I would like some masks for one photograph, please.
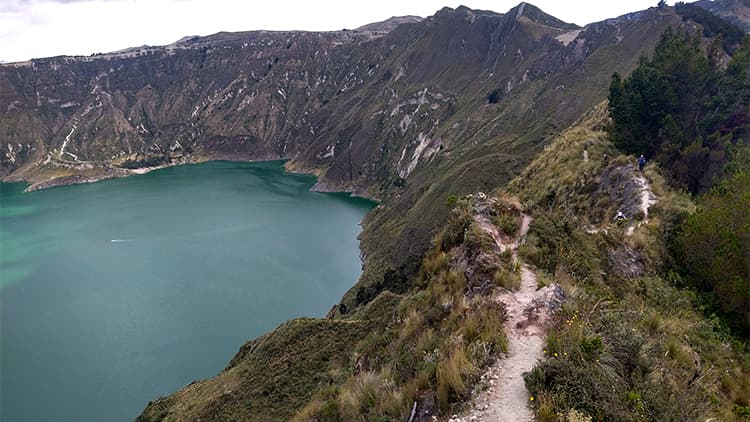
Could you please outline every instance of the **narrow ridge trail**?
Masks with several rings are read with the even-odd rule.
[[[625,209],[628,223],[625,227],[625,236],[632,236],[636,229],[649,222],[649,211],[651,207],[658,202],[658,198],[654,193],[651,185],[648,179],[642,173],[632,166],[619,167],[627,173],[626,180],[619,185],[617,189],[624,190],[634,190],[634,193],[626,199],[620,199],[619,205],[622,207],[617,211]],[[611,227],[615,225],[615,221],[609,222],[604,221],[600,227],[592,226],[585,227],[583,230],[589,234],[596,234],[600,232],[606,233]],[[641,221],[635,221],[633,218],[637,212],[641,212],[643,216]]]
[[[635,181],[639,186],[640,192],[639,201],[640,203],[639,208],[643,215],[643,220],[640,222],[631,224],[626,230],[626,235],[631,237],[634,233],[636,228],[648,223],[648,216],[649,208],[657,202],[656,198],[648,181],[642,174],[637,174]]]
[[[534,421],[534,415],[529,407],[530,397],[526,389],[523,377],[524,373],[530,371],[543,356],[542,352],[546,325],[553,310],[554,298],[562,295],[561,289],[554,284],[539,290],[536,275],[528,265],[522,263],[520,267],[521,283],[520,288],[514,292],[504,290],[496,296],[496,300],[504,304],[507,314],[505,329],[508,341],[508,352],[487,369],[479,385],[472,394],[471,407],[465,414],[451,417],[450,422],[479,421],[505,421],[512,422]],[[477,222],[482,229],[492,236],[501,252],[510,249],[514,260],[518,260],[517,249],[524,241],[532,219],[528,216],[522,213],[522,223],[517,237],[509,242],[503,242],[495,226],[483,217],[477,218]]]

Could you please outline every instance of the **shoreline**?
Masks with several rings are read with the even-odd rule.
[[[112,166],[111,163],[102,163],[96,169],[102,173],[88,176],[82,173],[50,178],[38,182],[34,182],[22,177],[18,178],[0,177],[0,181],[8,183],[29,183],[23,191],[28,193],[41,190],[78,184],[93,183],[106,180],[129,177],[135,175],[143,175],[157,170],[184,165],[199,164],[216,161],[256,163],[278,161],[282,162],[282,168],[285,173],[311,176],[315,178],[315,183],[308,189],[313,192],[326,193],[346,193],[353,198],[366,199],[378,205],[382,204],[382,200],[367,194],[363,191],[352,186],[343,186],[334,182],[323,180],[322,169],[308,168],[297,166],[289,166],[288,163],[292,162],[292,158],[282,157],[242,158],[219,155],[217,156],[205,156],[193,157],[181,162],[176,162],[150,167],[144,167],[133,169]]]
[[[27,180],[23,179],[12,182],[25,182],[30,184],[24,190],[24,192],[31,192],[58,187],[98,182],[100,181],[128,177],[128,176],[145,174],[153,171],[181,164],[165,165],[135,169],[127,169],[119,168],[114,172],[107,174],[103,174],[91,176],[85,176],[81,174],[65,176],[53,178],[39,182],[32,183]],[[10,183],[12,181],[2,180]]]
[[[274,191],[277,186],[289,184],[293,187],[294,196],[317,204],[322,203],[329,204],[336,209],[343,209],[341,216],[346,218],[325,218],[331,222],[331,227],[343,227],[342,223],[346,222],[346,230],[341,231],[346,235],[346,242],[340,242],[336,236],[330,237],[331,231],[326,229],[322,230],[324,237],[330,240],[339,247],[342,252],[333,255],[333,260],[327,263],[333,268],[332,264],[341,261],[343,266],[351,270],[348,276],[340,277],[340,283],[337,287],[337,292],[319,301],[318,308],[314,313],[310,312],[303,313],[302,317],[319,320],[324,320],[328,312],[339,303],[345,292],[357,283],[362,273],[361,250],[361,242],[358,238],[362,232],[361,220],[368,211],[370,207],[364,207],[362,202],[348,200],[343,196],[318,195],[307,193],[314,182],[310,177],[297,177],[287,178],[292,174],[282,170],[283,160],[254,160],[252,165],[247,161],[232,161],[208,160],[200,163],[179,163],[183,164],[201,164],[203,165],[185,167],[178,172],[171,170],[166,171],[148,178],[134,179],[130,182],[102,184],[95,187],[98,195],[84,195],[89,203],[97,204],[100,198],[108,202],[114,199],[119,201],[121,197],[109,197],[113,194],[106,193],[126,186],[131,186],[130,192],[135,192],[135,196],[129,195],[122,196],[135,199],[135,202],[128,200],[128,207],[134,207],[139,215],[141,213],[137,209],[142,208],[138,203],[139,191],[144,192],[139,186],[158,186],[157,192],[161,192],[163,187],[168,194],[174,184],[172,177],[179,177],[191,196],[203,196],[206,192],[211,193],[215,190],[226,191],[230,188],[233,196],[229,197],[233,202],[230,207],[224,201],[224,196],[219,197],[219,202],[209,204],[209,208],[219,206],[229,209],[236,208],[239,214],[246,214],[246,210],[241,207],[241,202],[234,203],[234,196],[245,197],[240,199],[247,204],[256,203],[262,208],[267,208],[265,201],[257,202],[256,189]],[[228,352],[226,356],[215,359],[220,365],[196,379],[195,370],[177,374],[176,379],[185,379],[179,383],[167,388],[161,394],[150,393],[137,400],[134,407],[126,413],[131,414],[130,419],[135,418],[142,413],[148,401],[155,400],[162,395],[172,394],[181,389],[191,380],[213,378],[239,354],[241,349],[246,342],[262,337],[275,330],[281,325],[301,316],[292,314],[280,314],[282,321],[269,323],[267,327],[263,328],[256,332],[234,336],[238,340],[231,340],[223,350]],[[243,225],[243,221],[231,219],[226,221],[231,224],[230,230],[216,230],[224,236],[228,233],[233,237],[242,230],[242,237],[256,237],[256,231],[263,231],[265,236],[265,223],[260,222],[260,227],[255,217],[250,217],[248,225]],[[139,235],[118,229],[117,231],[123,233],[103,236],[95,242],[85,242],[100,245],[100,240],[107,243],[101,248],[110,248],[109,243],[119,243],[111,239],[123,239],[138,243],[110,247],[115,248],[127,248],[128,250],[143,249],[141,242],[143,238]],[[79,207],[77,194],[81,189],[72,189],[59,191],[53,197],[70,197],[63,202],[68,203],[71,199],[77,208]],[[46,198],[50,195],[29,196],[24,200],[21,192],[24,186],[16,185],[12,190],[18,195],[19,203],[37,203],[36,197],[40,199]],[[281,195],[282,200],[269,202],[280,211],[291,206],[285,197],[288,193],[285,188],[279,192],[273,192],[273,195]],[[121,175],[143,174],[170,166],[158,166],[143,168]],[[207,184],[197,184],[200,189],[197,193],[191,185],[196,181],[190,179],[200,175],[206,180],[217,179]],[[273,183],[258,182],[250,184],[249,190],[244,183],[245,179],[260,179],[268,176]],[[317,258],[309,261],[315,268],[328,261]],[[238,286],[231,283],[232,277],[222,275],[221,279],[228,280],[229,291]],[[288,272],[290,280],[298,279],[299,282],[305,282],[304,277],[300,278],[293,272]],[[157,238],[161,237],[166,238],[172,233],[166,235],[149,233],[145,237]],[[295,206],[303,216],[308,216],[308,210],[304,207]],[[168,198],[167,207],[174,207],[181,203]],[[151,242],[162,249],[166,243],[160,239]],[[240,245],[248,243],[246,239],[238,238],[235,244]],[[271,219],[276,220],[283,215],[272,213],[268,215]],[[173,232],[178,240],[183,235],[183,230]],[[257,250],[262,251],[258,259],[262,261],[263,249],[250,248],[249,251]],[[159,367],[164,366],[157,356],[156,365]],[[162,213],[171,216],[173,212],[168,209]],[[179,240],[174,243],[192,243],[192,241]],[[212,223],[206,229],[213,230],[217,227]],[[85,183],[88,177],[82,177],[78,183]],[[241,274],[247,271],[239,268],[240,277],[248,277]],[[102,214],[97,211],[92,212],[96,214],[108,218],[106,214]],[[268,262],[273,266],[277,266],[275,259]],[[251,266],[249,274],[256,270],[256,266]],[[282,255],[289,255],[285,249],[281,249]],[[317,284],[307,283],[314,289]],[[342,261],[341,256],[346,253],[346,259]],[[316,241],[311,241],[312,246],[318,245]],[[75,218],[80,218],[75,214],[68,214]],[[237,334],[236,329],[227,332]],[[162,197],[160,193],[158,199],[160,204]],[[194,214],[199,217],[201,213],[195,212]],[[215,347],[206,349],[212,352]],[[222,220],[218,220],[219,225],[223,224]],[[200,290],[206,289],[201,284]],[[86,191],[91,187],[83,187]],[[186,206],[183,210],[191,210]],[[325,208],[321,212],[328,213]],[[89,239],[87,231],[85,239]],[[280,235],[275,238],[284,239]],[[237,226],[241,230],[234,230]],[[329,274],[336,274],[337,270]],[[91,209],[90,205],[84,207]],[[197,236],[202,236],[200,231]],[[353,214],[346,210],[352,210]],[[312,218],[310,222],[316,222]],[[296,260],[293,254],[292,260]],[[118,251],[123,249],[112,249]],[[243,231],[247,230],[248,235]],[[261,211],[266,215],[266,211]],[[215,288],[212,283],[211,288]],[[235,273],[234,269],[230,270]]]

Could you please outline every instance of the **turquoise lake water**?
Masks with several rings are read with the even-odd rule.
[[[309,192],[314,178],[283,173],[281,162],[253,163],[213,162],[163,169],[146,175],[25,193],[21,184],[0,184],[0,421],[125,421],[134,419],[149,401],[221,371],[243,343],[296,316],[323,316],[356,281],[361,271],[358,242],[359,223],[373,203],[344,195]]]

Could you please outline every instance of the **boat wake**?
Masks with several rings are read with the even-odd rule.
[[[252,230],[257,230],[266,226],[253,223],[254,224],[249,224],[224,227],[212,230],[202,231],[178,235],[170,236],[148,237],[136,239],[111,239],[110,243],[132,243],[138,241],[147,241],[156,242],[174,240],[181,240],[192,239],[202,237],[210,237],[218,235],[235,233],[238,232]]]

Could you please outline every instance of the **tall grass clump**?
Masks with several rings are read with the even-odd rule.
[[[521,285],[521,281],[520,272],[510,270],[503,268],[499,268],[494,274],[493,279],[493,283],[498,286],[510,291],[517,291]]]
[[[519,217],[514,215],[510,213],[503,213],[493,218],[493,223],[498,227],[499,231],[507,236],[515,236],[520,228],[521,223],[520,222]]]
[[[451,403],[461,398],[467,389],[467,379],[476,373],[476,368],[471,364],[462,345],[458,345],[450,354],[448,358],[444,360],[438,365],[436,373],[437,389],[437,395],[441,409],[447,412]]]
[[[316,396],[300,414],[298,420],[324,420],[339,421],[362,420],[402,420],[407,417],[414,403],[424,397],[433,397],[438,411],[447,412],[465,398],[478,379],[481,369],[490,364],[498,353],[507,350],[507,339],[504,332],[505,308],[490,295],[477,294],[473,291],[467,278],[466,265],[471,265],[475,273],[482,270],[482,264],[492,268],[490,275],[500,266],[508,267],[496,253],[493,239],[475,223],[467,208],[459,205],[441,233],[436,236],[433,248],[426,253],[414,282],[415,290],[403,296],[387,322],[367,335],[356,345],[348,378],[335,390]],[[506,271],[516,277],[512,270]]]

